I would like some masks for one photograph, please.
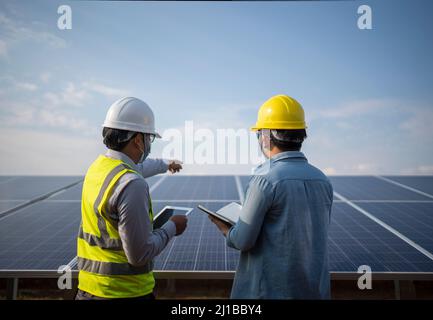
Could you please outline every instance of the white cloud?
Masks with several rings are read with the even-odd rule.
[[[433,108],[413,108],[409,110],[412,114],[408,119],[401,124],[400,128],[408,132],[413,136],[421,138],[429,138],[427,137],[433,138],[433,132],[432,128],[433,120]]]
[[[52,74],[49,72],[43,72],[40,76],[40,80],[44,83],[48,83],[52,77]]]
[[[48,92],[43,95],[49,107],[67,106],[71,106],[78,107],[83,106],[89,100],[91,96],[88,91],[82,88],[78,88],[73,82],[69,82],[64,89],[60,92]]]
[[[373,163],[360,163],[353,166],[353,168],[354,172],[358,173],[367,174],[371,174],[377,172],[377,165]]]
[[[88,105],[93,96],[94,93],[99,94],[109,99],[120,98],[128,95],[128,91],[123,89],[110,87],[100,83],[94,82],[84,82],[78,85],[74,83],[70,82],[59,92],[48,92],[43,95],[50,107],[67,106],[81,107],[87,105]]]
[[[7,128],[21,127],[26,128],[57,128],[63,131],[66,129],[75,131],[80,135],[92,135],[97,129],[90,125],[87,119],[79,114],[74,114],[70,108],[64,106],[58,107],[48,103],[35,94],[31,99],[24,97],[21,99],[11,99],[7,97],[1,97],[0,102],[1,109],[0,120]]]
[[[55,48],[64,48],[67,46],[67,42],[63,39],[53,34],[43,30],[39,30],[43,27],[41,23],[33,23],[31,27],[27,27],[24,23],[19,21],[16,19],[12,19],[8,17],[3,13],[0,13],[0,28],[2,31],[2,46],[0,43],[0,52],[6,53],[8,48],[17,43],[25,41],[32,41],[46,45]],[[1,47],[4,47],[2,52]]]
[[[8,52],[8,49],[7,44],[4,40],[0,39],[0,57],[6,57]]]
[[[51,132],[43,132],[34,130],[10,129],[0,128],[0,152],[2,156],[0,159],[0,174],[6,174],[10,175],[19,174],[68,175],[84,175],[91,162],[95,159],[97,155],[104,152],[104,147],[99,136],[85,137],[74,136]]]
[[[18,89],[23,89],[29,91],[34,91],[38,89],[38,87],[37,85],[33,83],[23,82],[17,82],[16,85]]]
[[[401,173],[403,174],[410,175],[408,174],[415,175],[433,175],[433,165],[419,165],[421,166],[416,166],[418,167],[404,169]]]
[[[12,107],[11,110],[11,114],[3,118],[5,124],[6,122],[8,126],[21,125],[30,125],[34,123],[35,113],[35,109],[31,107],[21,108],[16,108]]]
[[[337,174],[337,170],[335,168],[331,167],[327,167],[323,169],[323,172],[327,175],[333,175]]]
[[[10,96],[6,94],[0,95],[0,120],[9,128],[16,126],[31,128],[41,128],[46,127],[53,128],[73,130],[82,135],[92,135],[99,129],[89,124],[89,120],[86,116],[87,114],[78,111],[77,107],[90,107],[101,93],[105,97],[112,96],[118,94],[125,94],[127,90],[112,88],[100,83],[94,82],[85,82],[77,84],[72,82],[68,82],[58,91],[53,91],[45,92],[41,90],[30,97],[25,95],[15,96]],[[5,82],[5,93],[24,90],[29,91],[35,91],[40,88],[36,83],[22,81],[18,81],[14,78],[9,76],[2,76],[1,80]],[[48,80],[52,77],[50,73],[44,73],[38,77],[41,81]]]
[[[400,102],[395,101],[388,99],[367,99],[365,100],[353,101],[341,104],[342,105],[332,108],[320,108],[320,112],[314,111],[306,117],[312,120],[318,118],[341,118],[341,119],[359,116],[362,115],[370,114],[377,111],[395,107],[400,105]],[[345,122],[344,125],[348,125]]]
[[[56,128],[66,128],[73,129],[85,134],[93,134],[97,129],[89,125],[86,119],[84,119],[73,117],[69,114],[65,112],[57,111],[49,111],[43,109],[37,113],[37,117],[36,119],[40,125],[45,125]]]
[[[90,125],[87,119],[75,116],[66,110],[50,110],[45,108],[32,105],[26,105],[24,106],[16,104],[9,104],[10,113],[0,116],[1,121],[5,123],[5,127],[12,128],[18,126],[23,127],[54,128],[58,128],[64,131],[65,129],[74,130],[81,135],[91,135],[95,133],[97,129]]]
[[[259,105],[257,102],[255,103],[234,104],[220,105],[209,105],[197,107],[200,109],[206,108],[206,112],[202,112],[193,114],[190,119],[185,119],[185,121],[193,120],[195,126],[202,128],[207,128],[211,130],[222,129],[228,129],[230,128],[235,129],[244,128],[249,129],[254,124],[258,109],[249,108],[249,106]],[[246,119],[245,110],[251,109],[250,118]],[[190,108],[193,110],[197,110],[197,108]]]
[[[100,94],[107,97],[108,98],[114,98],[112,97],[120,98],[129,95],[129,91],[122,89],[110,87],[99,83],[93,82],[83,82],[83,87],[87,89]]]

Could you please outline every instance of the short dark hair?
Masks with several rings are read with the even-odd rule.
[[[301,149],[303,141],[307,138],[307,134],[305,129],[299,129],[283,130],[280,129],[276,130],[272,130],[270,135],[271,141],[276,147],[282,151],[298,151]]]
[[[134,137],[139,133],[126,130],[115,129],[106,127],[104,127],[102,132],[103,140],[104,143],[107,147],[108,148],[113,150],[120,151],[128,144],[130,140],[134,138]]]

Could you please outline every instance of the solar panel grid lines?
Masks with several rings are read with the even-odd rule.
[[[77,181],[77,177],[63,177],[59,178],[65,183],[69,183],[66,185],[62,185],[56,181],[55,177],[33,177],[33,179],[38,180],[43,180],[40,182],[45,182],[43,188],[32,188],[31,191],[25,189],[27,188],[22,183],[23,180],[26,181],[25,179],[15,179],[12,181],[17,181],[19,188],[15,188],[20,195],[24,195],[24,198],[28,197],[29,199],[25,201],[19,203],[15,206],[8,205],[6,210],[0,212],[0,221],[4,218],[26,207],[60,193],[80,183],[81,179]],[[8,197],[8,192],[11,192],[8,187],[10,183],[7,185],[0,185],[0,197]],[[3,195],[2,192],[6,192]]]
[[[396,182],[398,182],[406,186],[414,188],[421,191],[430,194],[428,195],[433,195],[433,175],[429,175],[431,176],[384,176],[384,177]]]
[[[356,273],[359,264],[371,265],[373,272],[388,274],[425,274],[433,279],[433,260],[384,227],[376,219],[431,253],[432,235],[433,199],[408,189],[373,176],[356,177],[331,177],[331,181],[337,181],[333,189],[345,199],[335,197],[329,236],[329,255],[331,271],[335,273]],[[194,208],[189,217],[188,227],[184,234],[171,240],[167,246],[155,260],[155,273],[160,277],[194,276],[203,277],[223,276],[235,270],[239,257],[239,252],[226,246],[225,239],[204,213],[195,208],[199,203],[215,210],[232,201],[240,201],[250,176],[205,176],[159,175],[146,179],[149,185],[155,212],[167,205],[181,206]],[[76,269],[76,236],[80,220],[81,183],[68,189],[25,207],[0,220],[0,278],[7,270],[16,272],[50,270],[57,275],[57,268],[61,265],[68,265]],[[403,184],[410,183],[410,187],[428,193],[433,177],[423,177],[421,182],[412,177],[387,177]],[[0,187],[5,180],[17,190],[21,178],[0,177]],[[19,200],[9,199],[3,195],[0,199],[0,205]],[[364,215],[362,211],[368,212],[374,219]]]
[[[0,184],[0,200],[29,200],[47,194],[51,194],[79,181],[83,178],[75,176],[61,176],[57,177],[53,176],[23,176],[21,177],[16,177],[11,180],[7,180]]]
[[[398,231],[382,221],[356,204],[352,202],[338,193],[334,192],[335,195],[340,199],[344,201],[349,205],[354,208],[359,212],[366,216],[383,227],[384,228],[394,234],[407,243],[425,255],[432,260],[433,260],[433,254],[416,243]]]
[[[214,210],[228,203],[227,201],[222,203],[212,202],[191,201],[188,203],[182,202],[182,205],[193,208],[192,212],[188,217],[188,226],[183,235],[174,238],[168,245],[166,249],[155,259],[155,270],[174,271],[200,271],[204,270],[211,271],[227,271],[230,266],[237,264],[238,254],[235,256],[229,255],[225,243],[225,239],[220,233],[217,228],[208,218],[206,214],[197,209],[197,205],[201,204]],[[178,206],[179,202],[156,202],[154,206],[157,211],[166,205]],[[236,261],[227,261],[231,258]]]
[[[431,200],[431,198],[425,196],[406,189],[373,176],[331,176],[330,179],[334,187],[341,195],[352,201],[357,200]]]
[[[407,244],[396,236],[390,233],[385,233],[382,227],[373,221],[364,216],[360,216],[358,212],[346,204],[338,204],[333,211],[332,222],[329,237],[330,241],[333,245],[330,246],[330,256],[337,248],[344,257],[349,257],[348,261],[340,260],[339,263],[348,263],[353,267],[357,267],[351,270],[356,271],[360,265],[369,265],[373,271],[389,272],[390,271],[402,271],[406,268],[414,272],[421,271],[420,265],[431,261],[421,253],[414,250]],[[331,271],[341,271],[331,259]],[[342,270],[347,270],[350,268],[346,266]]]
[[[163,183],[164,188],[157,188],[151,195],[153,200],[163,199],[178,200],[204,199],[227,200],[235,199],[239,200],[238,194],[233,176],[184,176],[181,175],[177,176],[172,176]]]
[[[200,245],[202,241],[203,232],[205,220],[203,219],[201,219],[202,221],[200,229],[200,234],[198,240],[198,244],[195,257],[194,262],[193,270],[197,270],[197,265],[200,249]]]
[[[151,192],[157,188],[167,177],[167,175],[165,175],[158,177],[158,181],[157,179],[156,181],[151,183],[149,187],[149,192]],[[148,183],[149,183],[150,179],[147,179]]]
[[[398,186],[416,193],[429,198],[433,199],[433,195],[422,191],[412,187],[406,185],[393,180],[385,177],[379,176],[374,176],[377,177],[377,178],[385,181]]]
[[[0,178],[0,184],[10,183],[11,182],[15,180],[19,179],[19,177],[13,177],[3,176],[1,177]]]
[[[30,268],[39,269],[57,269],[60,265],[64,265],[74,257],[76,252],[75,243],[79,222],[79,204],[74,204],[48,203],[41,202],[24,209],[18,214],[9,217],[0,224],[0,269],[26,269]]]
[[[433,213],[433,203],[422,203],[363,203],[362,207],[369,212],[411,239],[429,252],[433,253]]]

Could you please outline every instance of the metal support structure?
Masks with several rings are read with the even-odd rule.
[[[8,278],[7,280],[6,295],[6,299],[11,300],[15,300],[17,299],[18,291],[18,278]]]
[[[395,299],[398,300],[404,299],[409,300],[416,299],[416,289],[413,281],[411,280],[394,280],[395,295]]]
[[[167,279],[166,288],[167,292],[171,294],[174,294],[176,291],[175,279]]]
[[[401,300],[400,291],[400,281],[398,280],[394,280],[394,286],[395,296],[395,300]]]
[[[411,280],[407,280],[405,281],[401,280],[400,283],[400,298],[403,299],[408,299],[413,300],[411,299],[416,299],[416,290],[414,284],[415,283]]]

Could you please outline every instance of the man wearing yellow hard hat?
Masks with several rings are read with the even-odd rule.
[[[300,150],[303,142],[307,135],[303,107],[294,99],[285,95],[277,95],[266,101],[260,108],[256,125],[251,129],[257,132],[258,140],[262,151],[268,159],[265,163],[259,166],[250,180],[239,220],[236,225],[230,227],[218,220],[212,219],[226,237],[227,245],[241,251],[241,256],[235,277],[230,298],[248,299],[252,298],[277,299],[330,299],[330,279],[328,267],[328,258],[327,241],[333,195],[332,186],[328,179],[320,170],[308,163],[305,156]]]

